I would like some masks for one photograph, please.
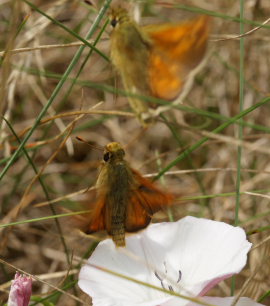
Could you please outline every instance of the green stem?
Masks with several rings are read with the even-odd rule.
[[[236,123],[237,121],[245,116],[254,110],[270,101],[269,97],[266,98],[252,106],[235,116],[229,119],[227,119],[229,120],[210,132],[216,134],[217,134],[232,124]],[[196,150],[198,148],[203,144],[209,140],[209,137],[203,137],[202,139],[197,142],[178,156],[175,160],[170,163],[164,168],[159,172],[155,179],[156,180],[158,179],[174,166],[186,157],[192,152]]]

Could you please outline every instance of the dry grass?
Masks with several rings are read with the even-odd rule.
[[[194,109],[167,111],[164,115],[171,120],[172,113],[181,119],[182,124],[173,125],[178,140],[162,120],[144,131],[130,110],[127,99],[120,95],[116,96],[112,91],[115,87],[115,74],[109,62],[94,51],[80,74],[76,76],[90,49],[85,49],[78,62],[43,118],[48,118],[35,129],[26,146],[29,155],[39,174],[39,178],[23,154],[14,160],[2,179],[0,193],[1,205],[0,224],[49,216],[55,213],[64,213],[59,207],[77,207],[79,201],[84,200],[88,195],[79,191],[94,185],[101,153],[90,148],[74,139],[76,135],[102,146],[114,140],[127,145],[127,160],[144,174],[157,172],[170,163],[182,152],[204,137],[210,138],[171,169],[175,172],[165,174],[163,183],[180,198],[173,210],[175,220],[187,215],[201,216],[234,224],[235,219],[238,146],[242,146],[239,222],[247,232],[257,230],[270,224],[269,188],[270,178],[269,124],[270,110],[267,102],[242,118],[251,125],[244,125],[242,142],[238,138],[238,124],[232,124],[217,134],[211,132],[225,121],[239,114],[239,39],[234,39],[239,33],[239,1],[224,0],[208,1],[187,0],[180,3],[192,7],[199,7],[214,12],[212,32],[209,44],[209,59],[196,77],[195,82],[184,101],[183,105]],[[9,122],[18,136],[22,140],[48,100],[73,57],[81,42],[63,29],[29,7],[24,1],[7,0],[0,3],[0,51],[10,51],[1,55],[0,112]],[[0,241],[1,257],[7,263],[1,263],[0,284],[0,303],[6,301],[8,289],[8,281],[13,278],[16,268],[37,276],[39,280],[34,283],[34,294],[39,297],[48,297],[54,290],[47,283],[60,288],[70,285],[68,292],[89,303],[89,299],[73,284],[73,280],[67,273],[76,279],[80,258],[90,253],[94,240],[71,232],[65,223],[61,224],[69,255],[73,254],[72,263],[68,262],[61,242],[59,229],[54,219],[0,228]],[[245,37],[244,72],[245,81],[244,110],[268,97],[270,73],[269,27],[260,28]],[[249,262],[245,269],[236,279],[236,294],[244,287],[240,295],[258,299],[270,289],[269,240],[269,227],[260,232],[250,235],[249,239],[254,245],[249,257]],[[97,15],[97,10],[81,1],[40,1],[33,1],[38,8],[81,36],[85,36]],[[195,15],[185,10],[163,6],[164,2],[147,7],[143,23],[169,20],[174,21]],[[8,126],[2,121],[0,129],[1,146],[0,150],[1,171],[19,144]],[[262,23],[269,17],[270,5],[269,0],[245,1],[245,19]],[[75,300],[66,294],[52,296],[51,301],[58,305],[75,305]],[[230,295],[230,280],[213,289],[211,295],[226,296]],[[109,41],[109,31],[107,28],[96,48],[108,55]],[[41,207],[36,204],[60,198],[52,204],[53,210],[47,205]],[[254,29],[256,25],[245,24],[245,32]],[[96,37],[105,21],[104,17],[92,39]],[[154,221],[165,220],[165,215],[158,214]],[[270,303],[269,296],[262,303]],[[118,78],[116,87],[122,87]],[[198,111],[208,111],[207,116]],[[76,77],[74,87],[71,81]],[[45,187],[41,186],[40,177]]]

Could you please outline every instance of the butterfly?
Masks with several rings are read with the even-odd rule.
[[[144,228],[149,224],[154,213],[171,205],[173,201],[173,195],[162,191],[157,187],[148,179],[143,177],[139,172],[132,168],[124,158],[125,152],[122,146],[117,142],[106,144],[100,170],[96,185],[97,193],[97,199],[87,227],[86,233],[88,234],[106,230],[111,237],[117,247],[121,247],[125,246],[125,232],[129,233],[138,231]]]
[[[111,56],[112,62],[122,79],[126,91],[130,93],[145,96],[149,96],[169,101],[174,101],[180,94],[190,72],[201,62],[206,50],[209,31],[209,22],[210,18],[207,16],[201,16],[193,20],[179,23],[171,23],[143,26],[139,26],[128,14],[127,10],[120,6],[111,9],[109,16],[113,30],[111,34]],[[145,102],[133,95],[128,98],[132,108],[139,118],[143,123],[143,113],[147,112],[148,108]]]

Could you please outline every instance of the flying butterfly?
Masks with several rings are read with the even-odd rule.
[[[207,16],[201,16],[193,20],[179,23],[170,23],[140,26],[130,17],[126,9],[120,6],[112,8],[109,16],[113,30],[111,34],[111,58],[114,66],[121,76],[126,91],[130,93],[145,96],[149,96],[169,101],[174,101],[180,94],[190,72],[201,62],[206,50],[209,31],[209,22],[210,18]],[[144,123],[144,115],[148,110],[146,103],[141,99],[133,96],[128,97],[131,106],[141,122]]]

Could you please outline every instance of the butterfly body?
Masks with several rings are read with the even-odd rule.
[[[144,178],[135,170],[131,168],[124,158],[125,152],[119,143],[114,142],[109,144],[105,147],[104,158],[96,186],[98,191],[97,196],[97,202],[95,206],[87,232],[91,233],[104,230],[111,236],[116,246],[125,246],[125,232],[134,232],[144,228],[150,223],[152,215],[163,207],[169,206],[173,198],[170,194],[163,192],[156,187],[148,180]]]
[[[126,10],[122,8],[117,8],[112,10],[110,17],[114,29],[111,36],[111,56],[113,64],[119,72],[123,81],[126,91],[144,96],[150,96],[170,101],[175,100],[179,95],[183,87],[189,72],[197,66],[203,58],[207,44],[209,28],[209,19],[206,15],[187,22],[177,23],[170,23],[140,27],[135,21],[130,18]],[[140,117],[142,113],[147,111],[146,103],[139,98],[129,97],[129,101],[136,114]]]
[[[119,150],[110,156],[110,161],[108,162],[104,161],[96,185],[100,198],[104,199],[105,208],[104,206],[104,224],[109,235],[111,235],[116,244],[120,246],[123,246],[125,242],[125,228],[124,226],[126,217],[127,207],[129,196],[129,191],[133,182],[132,175],[129,167],[123,157],[124,151],[119,149]]]
[[[148,65],[150,53],[150,43],[142,34],[139,28],[129,17],[126,13],[126,11],[116,11],[116,15],[112,17],[112,20],[117,20],[118,25],[114,29],[111,36],[111,56],[112,62],[119,72],[123,81],[125,88],[131,93],[135,94],[150,95],[151,91],[149,87],[148,76],[148,72],[146,68]],[[132,108],[135,109],[138,114],[143,113],[147,111],[147,107],[144,102],[133,97],[128,97]]]

